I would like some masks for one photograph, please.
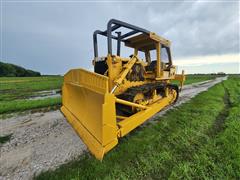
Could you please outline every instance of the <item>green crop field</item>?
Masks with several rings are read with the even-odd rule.
[[[186,80],[184,84],[186,85],[194,83],[196,83],[209,80],[215,79],[215,78],[219,76],[215,75],[212,75],[208,74],[204,75],[200,74],[202,75],[186,75]],[[174,80],[173,83],[177,83],[179,82]]]
[[[41,91],[60,89],[62,85],[63,81],[63,76],[43,76],[41,77],[0,77],[0,114],[3,114],[28,110],[31,109],[36,109],[46,107],[50,107],[57,106],[61,104],[61,98],[59,97],[42,99],[34,100],[30,97],[38,96]],[[185,84],[189,84],[203,81],[215,78],[215,75],[187,75]]]
[[[139,128],[131,133],[126,137],[120,140],[119,145],[106,155],[102,162],[87,154],[74,161],[64,165],[53,171],[49,171],[41,174],[34,178],[39,179],[131,179],[230,179],[239,179],[240,175],[240,83],[239,76],[231,76],[228,80],[216,85],[205,92],[201,93],[186,103],[168,112],[162,117],[155,120],[155,122]]]
[[[214,79],[218,76],[216,75],[188,75],[186,76],[186,80],[185,84],[189,84],[196,83],[209,80]]]
[[[43,91],[52,90],[61,88],[63,80],[63,76],[43,76],[41,77],[7,77],[9,78],[1,77],[0,80],[0,114],[21,111],[35,108],[39,108],[53,106],[57,105],[61,103],[61,99],[60,97],[41,99],[35,100],[30,98],[33,97],[37,96]]]

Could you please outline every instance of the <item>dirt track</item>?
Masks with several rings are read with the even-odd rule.
[[[42,171],[55,168],[64,163],[72,160],[87,151],[86,147],[75,133],[74,131],[66,121],[61,112],[57,110],[58,111],[54,111],[43,113],[28,114],[23,116],[14,117],[4,120],[0,120],[0,136],[12,134],[10,141],[0,146],[0,179],[31,179],[34,175],[38,174]],[[166,112],[166,111],[187,101],[199,93],[226,79],[225,77],[213,80],[186,86],[184,88],[180,95],[178,103],[173,107],[167,108],[153,117],[160,116]]]

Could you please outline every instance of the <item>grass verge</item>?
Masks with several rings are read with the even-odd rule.
[[[56,106],[61,104],[61,97],[56,97],[58,98],[49,98],[37,100],[19,100],[3,102],[0,101],[0,114],[16,112],[19,112],[32,109],[36,109],[46,107]]]
[[[54,171],[47,171],[34,178],[37,179],[105,179],[141,179],[145,178],[154,179],[178,179],[182,178],[191,179],[238,179],[240,176],[240,112],[239,113],[240,105],[240,84],[239,77],[230,77],[228,80],[211,88],[207,92],[203,92],[188,102],[168,112],[155,123],[139,128],[120,140],[119,145],[105,156],[104,160],[100,162],[90,155],[87,154],[74,161],[67,164],[63,165]],[[221,113],[227,108],[227,113]]]

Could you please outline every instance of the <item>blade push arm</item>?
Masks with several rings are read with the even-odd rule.
[[[127,75],[133,66],[136,62],[137,61],[137,57],[135,56],[133,56],[127,64],[125,64],[122,71],[119,75],[115,80],[114,83],[115,85],[112,90],[111,93],[114,93],[115,89],[120,85]]]

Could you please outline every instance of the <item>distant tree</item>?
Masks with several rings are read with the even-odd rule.
[[[26,69],[22,67],[12,64],[0,62],[0,77],[28,77],[41,76],[40,72],[38,72]]]

